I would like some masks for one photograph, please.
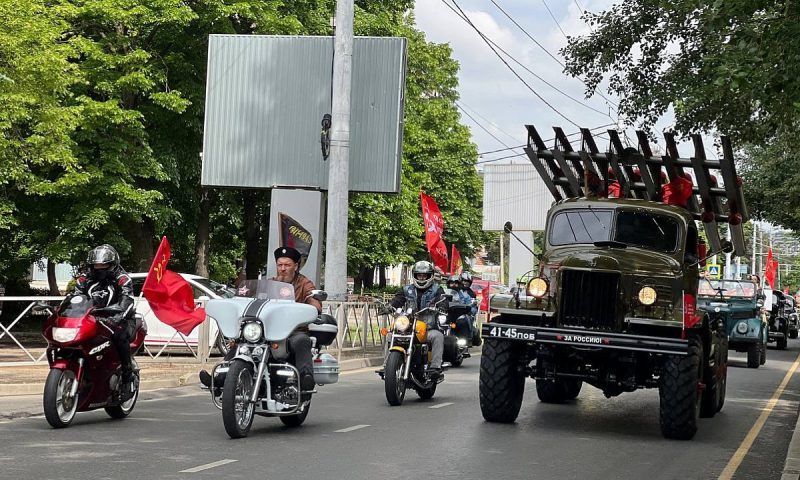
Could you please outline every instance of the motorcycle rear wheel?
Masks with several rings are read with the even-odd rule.
[[[297,427],[301,426],[304,422],[309,413],[310,407],[311,402],[309,401],[306,405],[302,412],[294,415],[284,416],[279,417],[281,421],[285,426],[290,427]]]
[[[63,428],[68,426],[74,419],[77,409],[78,400],[77,396],[70,398],[69,395],[76,380],[75,373],[70,370],[51,369],[46,379],[43,397],[43,408],[47,422],[54,428]]]
[[[138,399],[140,381],[137,373],[134,382],[134,389],[133,396],[121,404],[105,408],[106,413],[111,417],[115,419],[122,419],[128,416],[133,410]],[[126,387],[124,384],[122,388]]]
[[[391,406],[398,406],[402,404],[404,399],[406,388],[405,381],[403,378],[405,359],[404,355],[398,351],[391,351],[386,361],[384,382],[386,399]]]
[[[223,388],[222,405],[222,411],[223,423],[226,431],[231,438],[242,438],[247,436],[253,423],[255,406],[250,400],[254,386],[252,365],[242,360],[234,360],[229,367]]]

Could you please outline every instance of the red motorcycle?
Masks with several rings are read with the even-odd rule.
[[[101,321],[101,317],[110,313],[101,308],[97,308],[91,297],[77,293],[68,296],[47,320],[43,329],[43,335],[48,342],[47,354],[50,370],[45,385],[43,399],[44,414],[49,424],[56,428],[67,427],[72,421],[77,411],[86,411],[102,408],[113,418],[121,419],[127,417],[135,406],[139,392],[139,372],[134,359],[134,381],[126,383],[122,382],[120,360],[111,340],[114,330]],[[139,315],[137,316],[135,332],[129,347],[134,354],[142,346],[146,333],[146,326]]]

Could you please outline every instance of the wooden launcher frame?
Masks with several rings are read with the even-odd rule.
[[[686,167],[694,172],[694,187],[687,208],[696,220],[702,220],[711,252],[722,252],[722,246],[717,223],[728,222],[735,254],[742,255],[746,253],[742,225],[749,219],[740,180],[737,176],[730,139],[726,136],[721,137],[723,158],[719,160],[707,159],[700,134],[691,135],[695,152],[692,158],[680,158],[673,133],[664,133],[667,155],[655,156],[644,131],[637,131],[638,149],[623,146],[619,133],[615,130],[607,130],[610,140],[609,152],[601,153],[589,129],[581,128],[581,150],[575,151],[561,127],[554,127],[555,136],[553,148],[549,150],[534,126],[526,125],[528,136],[525,152],[556,201],[586,196],[584,178],[591,172],[603,182],[605,192],[612,181],[618,181],[624,197],[661,202],[662,191],[661,172],[665,170],[669,182],[680,176]],[[718,186],[711,170],[720,171],[723,187]],[[609,178],[609,168],[616,178]],[[633,171],[638,168],[639,176]]]

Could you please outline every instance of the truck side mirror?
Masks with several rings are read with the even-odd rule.
[[[510,221],[506,221],[508,222],[505,222],[503,229],[506,234],[508,234],[512,232],[513,230],[513,226],[511,222]]]

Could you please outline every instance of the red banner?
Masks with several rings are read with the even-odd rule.
[[[435,266],[442,270],[442,272],[447,272],[449,265],[448,258],[448,254],[446,246],[443,240],[440,237],[437,242],[433,246],[429,246],[429,251],[432,260]]]
[[[451,246],[451,252],[450,263],[451,261],[450,270],[450,275],[457,275],[461,273],[463,269],[463,263],[459,252],[454,243]]]
[[[770,246],[767,257],[766,264],[764,274],[764,278],[767,284],[773,289],[775,288],[775,279],[779,265],[778,261],[773,258],[772,249]]]
[[[444,224],[440,209],[433,198],[420,192],[423,218],[425,226],[426,242],[429,249],[436,244],[439,239],[443,238],[443,234]]]
[[[487,312],[489,311],[490,295],[490,287],[488,284],[482,291],[481,293],[480,310]]]
[[[426,237],[426,244],[434,265],[440,268],[444,272],[448,272],[450,265],[448,259],[448,254],[446,246],[443,240],[443,234],[444,224],[440,209],[433,198],[420,192],[422,211]]]
[[[187,335],[207,317],[204,309],[195,307],[193,290],[190,284],[180,275],[167,269],[167,265],[171,257],[171,250],[167,238],[163,237],[143,286],[143,295],[147,300],[154,315],[165,324],[169,325],[182,334]]]

